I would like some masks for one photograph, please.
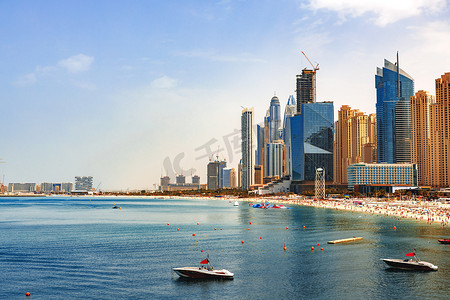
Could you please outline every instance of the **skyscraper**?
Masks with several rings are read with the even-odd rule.
[[[280,129],[281,125],[280,108],[280,103],[279,99],[275,96],[271,99],[269,110],[270,124],[270,135],[269,142],[280,139]]]
[[[296,100],[297,107],[297,114],[301,114],[301,104],[312,103],[316,102],[316,72],[313,70],[305,69],[302,70],[302,74],[296,76],[296,91],[297,101]]]
[[[366,115],[358,110],[346,105],[343,105],[338,112],[338,121],[335,122],[334,152],[334,178],[335,182],[345,184],[348,182],[347,171],[347,167],[351,164],[362,162],[373,163],[373,153],[376,143],[376,132],[374,132],[376,127],[376,118],[374,114]]]
[[[433,182],[433,177],[432,162],[433,156],[431,152],[432,151],[431,130],[432,123],[431,116],[431,108],[433,103],[435,103],[434,98],[427,91],[419,90],[411,99],[412,142],[411,143],[411,162],[417,164],[418,176],[418,185],[438,185],[438,182]]]
[[[289,96],[287,104],[285,110],[283,121],[283,139],[286,151],[285,152],[286,156],[285,157],[285,163],[286,167],[285,174],[288,175],[292,176],[291,168],[291,135],[290,128],[291,130],[290,122],[290,118],[294,116],[295,116],[297,108],[296,107],[296,102],[293,96],[291,96],[293,95]]]
[[[333,102],[319,102],[315,103],[305,103],[301,104],[301,114],[290,118],[291,130],[291,147],[292,169],[292,181],[314,181],[316,169],[321,168],[325,169],[326,181],[333,181],[333,129],[334,121]]]
[[[284,176],[285,168],[284,164],[285,160],[285,149],[283,140],[275,140],[270,143],[266,145],[267,153],[268,157],[267,158],[268,163],[267,164],[268,171],[267,172],[267,176],[272,177],[278,177],[280,178]]]
[[[401,69],[399,67],[397,54],[397,64],[394,64],[385,59],[383,69],[377,68],[377,73],[375,76],[375,85],[377,92],[376,114],[377,116],[377,161],[391,163],[409,162],[410,158],[410,130],[411,126],[410,107],[410,97],[414,95],[414,82],[413,78]]]
[[[219,161],[218,159],[215,161],[210,161],[207,166],[207,189],[210,190],[216,190],[222,188],[223,188],[223,170],[226,166],[226,161]]]
[[[242,189],[247,190],[253,184],[254,180],[254,161],[253,157],[254,153],[254,134],[253,130],[254,120],[254,115],[253,108],[250,109],[246,108],[242,110],[241,121],[241,137],[242,141],[241,145],[242,149],[242,175],[241,179]]]
[[[433,163],[439,167],[435,172],[439,173],[439,186],[444,187],[450,186],[450,73],[446,73],[439,78],[435,80],[436,94],[436,105],[433,105],[434,117],[432,129],[432,137],[434,144],[439,146],[434,148],[439,150],[438,160]]]

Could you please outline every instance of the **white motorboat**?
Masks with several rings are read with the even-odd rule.
[[[409,257],[414,257],[414,259],[380,259],[383,261],[389,266],[393,268],[399,269],[410,270],[434,271],[438,271],[438,266],[436,266],[431,263],[419,260],[416,255],[414,251],[405,255]]]
[[[237,201],[235,201],[233,205],[234,206],[239,206],[239,202]]]
[[[209,260],[208,257],[199,263],[203,265],[200,267],[183,267],[173,268],[173,271],[177,273],[181,277],[196,279],[233,279],[234,274],[227,270],[223,269],[218,270],[214,269]]]

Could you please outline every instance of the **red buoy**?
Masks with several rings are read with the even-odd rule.
[[[305,229],[305,226],[303,226],[303,229]]]
[[[311,247],[311,251],[314,251],[314,247]]]
[[[200,251],[203,252],[203,250]]]
[[[215,227],[214,230],[217,230]]]
[[[242,244],[244,244],[244,241],[241,241]]]
[[[252,223],[253,222],[249,222],[250,226]]]
[[[259,238],[262,239],[262,237]]]
[[[194,234],[193,232],[192,236],[196,236],[195,232]]]
[[[198,221],[197,224],[198,225],[199,225]]]
[[[26,292],[26,297],[29,297],[31,295],[30,292]]]
[[[321,248],[321,251],[323,251],[323,248]]]
[[[320,243],[316,244],[319,246],[320,246]]]
[[[286,230],[288,230],[288,227],[286,227]]]
[[[177,231],[179,231],[179,228],[177,228]]]

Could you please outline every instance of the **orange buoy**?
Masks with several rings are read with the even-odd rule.
[[[195,232],[194,234],[193,232],[192,236],[196,236]]]
[[[197,224],[198,225],[199,225],[198,221]]]
[[[303,226],[303,229],[305,229],[305,226]]]
[[[26,296],[29,297],[31,295],[30,292],[26,292]]]
[[[288,227],[286,227],[286,230],[288,230]]]
[[[242,239],[241,243],[244,244],[244,241]]]
[[[319,250],[323,251],[325,249],[322,248]]]
[[[396,226],[394,226],[394,230],[396,230]]]
[[[214,230],[217,230],[215,227]]]
[[[249,230],[250,230],[250,228],[246,229]]]
[[[219,229],[222,230],[222,228]]]
[[[284,243],[284,244],[284,248],[283,248],[286,253],[287,248],[286,245],[286,243]]]
[[[312,251],[314,251],[314,247],[312,245],[311,250]]]

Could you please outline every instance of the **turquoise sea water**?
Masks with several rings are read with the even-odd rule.
[[[31,299],[299,299],[447,299],[450,291],[450,246],[438,244],[437,239],[450,237],[450,229],[427,225],[410,220],[398,220],[391,217],[373,216],[327,209],[293,206],[290,210],[250,208],[245,201],[237,208],[225,200],[166,200],[122,198],[0,198],[0,299],[24,299],[26,291],[31,293]],[[215,268],[225,268],[236,274],[232,281],[193,281],[181,280],[172,272],[171,267],[197,266],[207,253]],[[421,259],[439,266],[438,272],[424,272],[392,271],[379,258],[401,258],[415,248]],[[364,241],[344,244],[330,245],[326,241],[360,235]],[[113,201],[123,209],[112,209]],[[287,252],[282,251],[286,242]]]

